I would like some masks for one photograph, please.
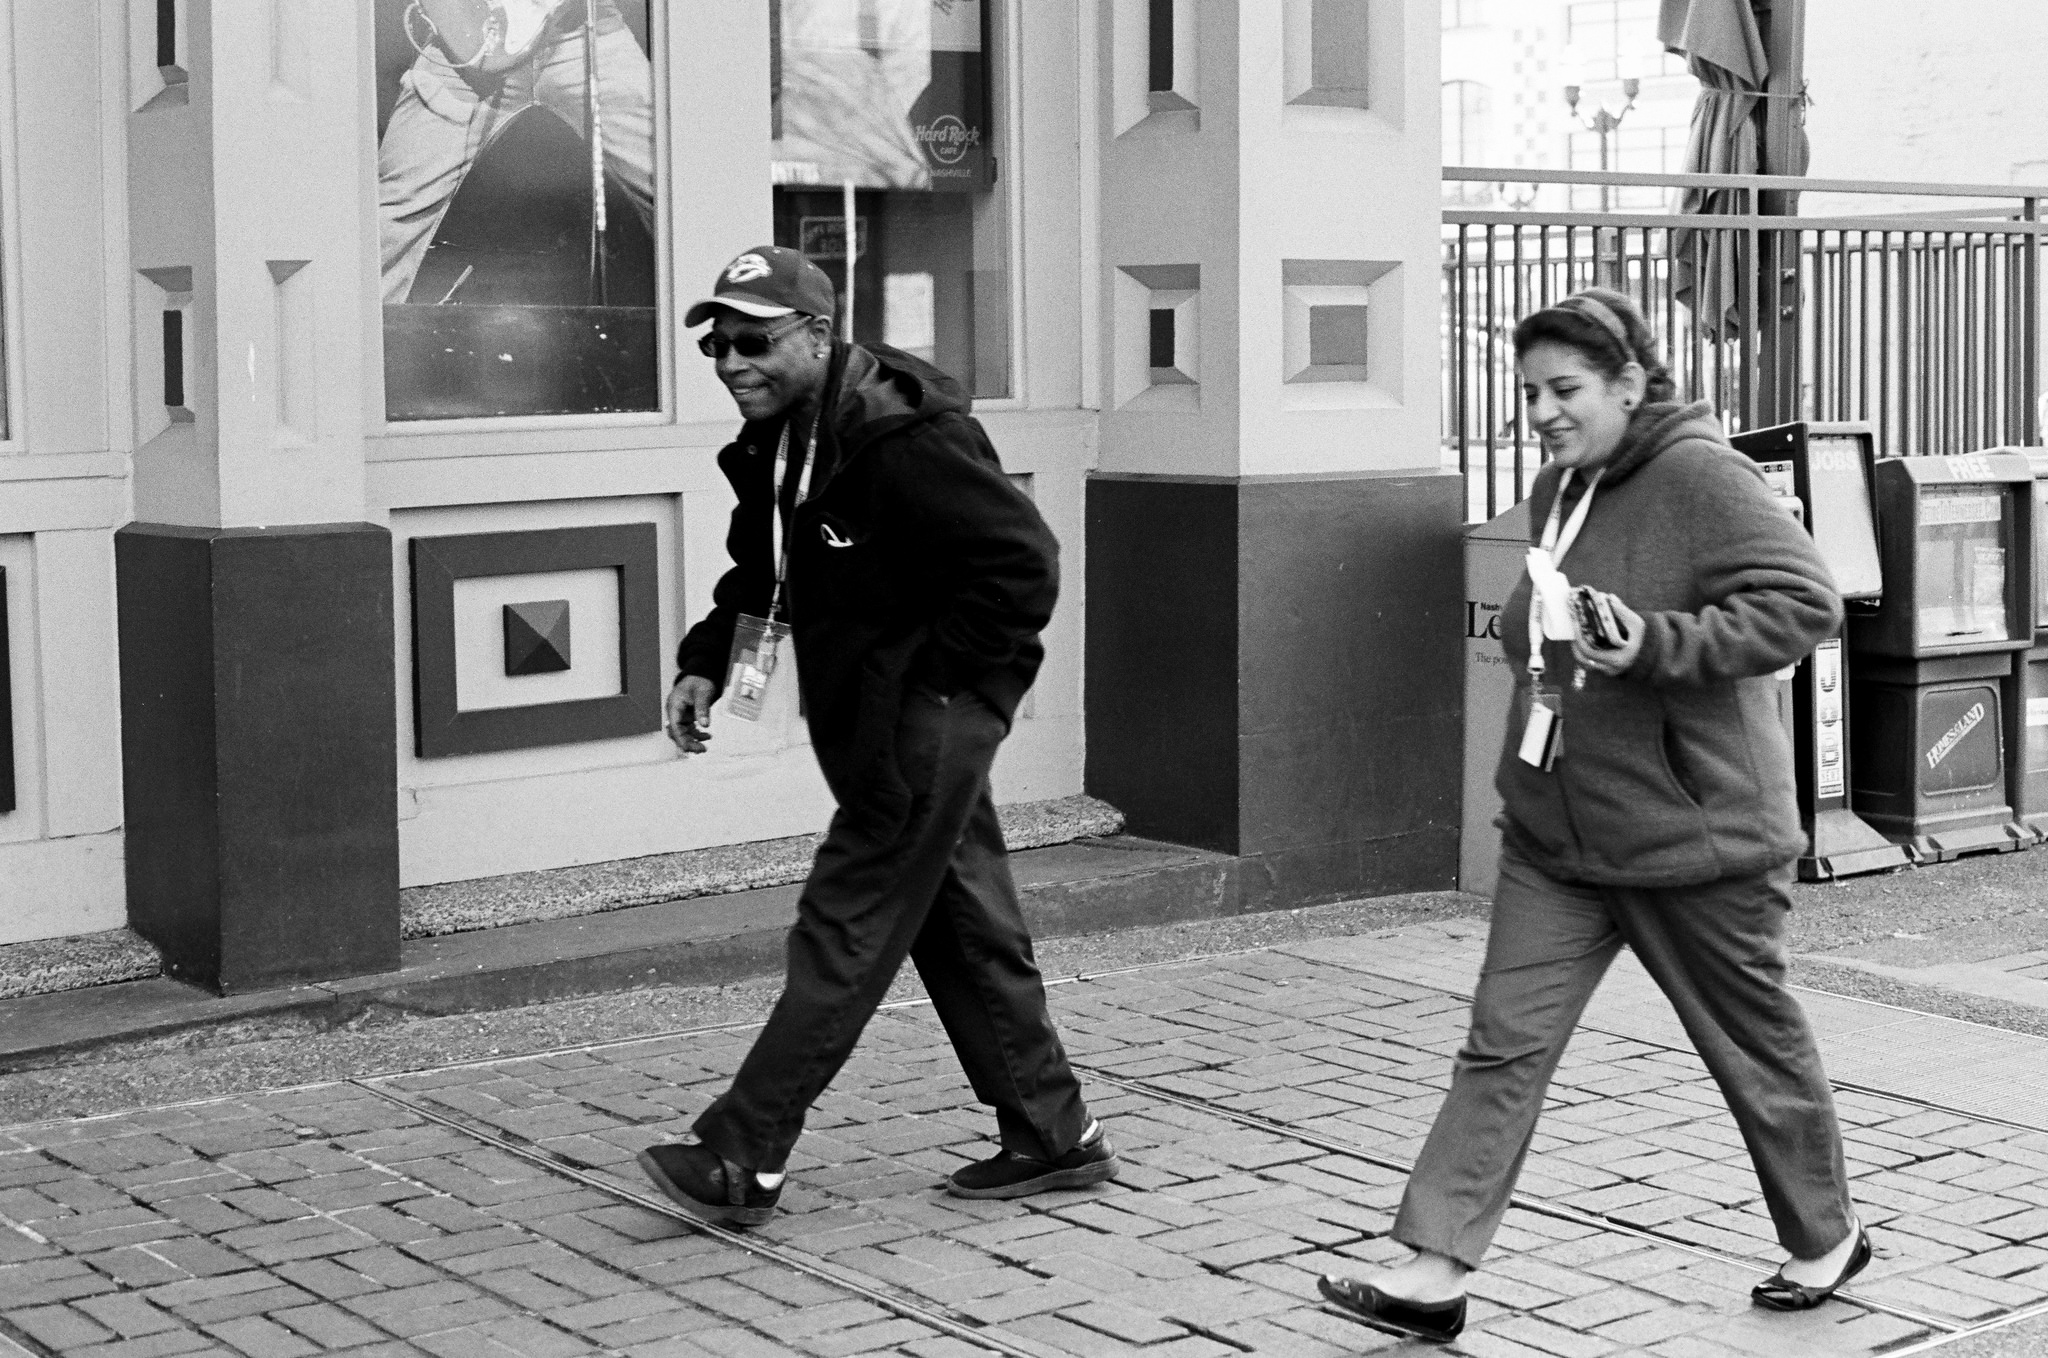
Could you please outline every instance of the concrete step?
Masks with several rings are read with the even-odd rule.
[[[777,974],[783,966],[784,936],[795,915],[799,884],[783,885],[407,940],[398,972],[223,998],[161,977],[0,1000],[0,1072],[63,1064],[106,1049],[174,1038],[189,1042],[325,1030],[360,1020],[375,1011],[438,1016],[658,985],[706,985]],[[1033,934],[1051,937],[1234,914],[1246,908],[1238,858],[1127,837],[1088,840],[1016,853],[1011,858]]]
[[[548,920],[564,919],[647,905],[798,883],[804,880],[822,833],[409,888],[400,893],[401,937],[408,940]],[[0,945],[0,1000],[160,976],[162,963],[154,944],[125,928],[98,933]],[[1118,835],[1124,818],[1114,807],[1091,796],[1077,796],[1003,805],[997,809],[1006,844],[1015,851]]]

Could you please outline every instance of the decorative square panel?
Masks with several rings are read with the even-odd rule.
[[[1377,0],[1284,0],[1283,18],[1285,95],[1290,104],[1369,108],[1372,6]]]
[[[1396,262],[1357,260],[1288,260],[1282,260],[1283,308],[1282,345],[1283,380],[1287,383],[1343,383],[1374,386],[1381,398],[1399,399],[1400,348],[1399,272]]]
[[[1120,265],[1114,276],[1114,396],[1119,409],[1135,404],[1140,408],[1194,408],[1199,399],[1195,389],[1199,379],[1199,265]]]
[[[1309,308],[1309,363],[1311,367],[1354,367],[1364,370],[1368,365],[1367,330],[1367,306],[1362,303],[1349,305],[1334,303]]]
[[[423,757],[476,753],[646,734],[661,728],[656,528],[642,523],[412,539],[416,751]]]

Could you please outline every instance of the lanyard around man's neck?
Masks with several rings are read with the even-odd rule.
[[[767,617],[772,621],[777,615],[787,573],[788,554],[781,501],[787,484],[791,419],[785,419],[776,448],[774,478],[775,494],[771,505],[772,549],[775,565],[775,584]],[[801,505],[807,497],[815,464],[822,412],[813,416],[796,489],[795,500],[789,511],[793,519],[796,507]]]

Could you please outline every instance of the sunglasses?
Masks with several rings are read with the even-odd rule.
[[[702,354],[715,360],[723,360],[729,353],[736,352],[743,358],[759,358],[770,352],[782,337],[806,324],[812,317],[800,315],[794,319],[777,328],[763,332],[745,332],[732,336],[711,332],[698,339],[697,346]]]

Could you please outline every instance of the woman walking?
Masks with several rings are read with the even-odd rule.
[[[1415,1257],[1362,1280],[1324,1276],[1322,1295],[1363,1321],[1397,1333],[1448,1341],[1464,1326],[1466,1274],[1479,1266],[1508,1203],[1552,1075],[1586,1003],[1615,953],[1626,943],[1669,999],[1737,1120],[1788,1262],[1751,1294],[1758,1305],[1789,1311],[1819,1306],[1869,1262],[1870,1245],[1852,1210],[1833,1099],[1804,1013],[1785,986],[1784,932],[1792,861],[1803,847],[1790,749],[1776,710],[1772,673],[1803,658],[1841,622],[1841,601],[1810,538],[1774,500],[1753,465],[1727,447],[1707,404],[1680,404],[1643,317],[1622,294],[1595,288],[1525,318],[1513,336],[1529,414],[1550,458],[1532,489],[1530,569],[1502,613],[1504,648],[1518,678],[1496,782],[1504,800],[1499,876],[1485,960],[1450,1091],[1416,1164],[1391,1235]]]

